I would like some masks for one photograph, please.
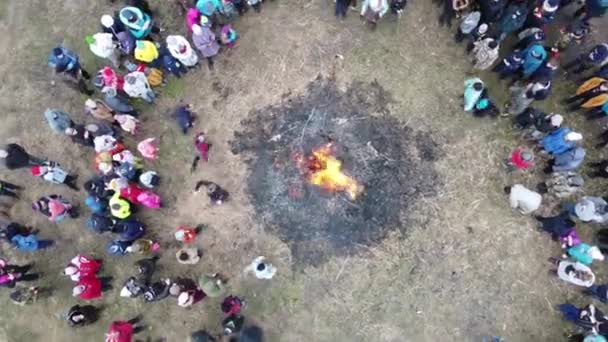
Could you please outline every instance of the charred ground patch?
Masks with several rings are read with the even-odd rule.
[[[376,82],[369,83],[357,82],[351,84],[342,92],[333,81],[319,77],[308,85],[305,92],[298,97],[288,96],[280,104],[254,110],[242,123],[243,131],[236,132],[232,144],[232,153],[242,153],[250,168],[248,192],[259,219],[274,233],[291,246],[293,256],[301,264],[319,264],[329,256],[356,253],[360,247],[370,246],[382,240],[390,231],[407,227],[409,214],[418,199],[434,195],[440,183],[433,164],[441,154],[440,149],[429,133],[416,131],[406,126],[391,115],[389,107],[393,97]],[[353,200],[343,192],[330,192],[309,183],[295,159],[309,155],[312,150],[328,143],[333,144],[335,157],[342,162],[342,170],[365,189]]]

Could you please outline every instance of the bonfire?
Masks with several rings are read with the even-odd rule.
[[[306,157],[300,155],[296,157],[296,162],[307,179],[308,182],[321,188],[329,192],[335,192],[342,191],[347,193],[351,200],[355,200],[362,191],[363,187],[357,183],[354,179],[342,172],[342,162],[335,157],[334,148],[333,143],[329,143],[312,150],[311,154]]]

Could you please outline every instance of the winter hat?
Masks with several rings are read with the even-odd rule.
[[[95,44],[95,40],[96,41],[94,37],[90,35],[89,35],[85,37],[85,43],[86,41],[87,45],[90,45]]]
[[[78,272],[78,268],[74,266],[70,265],[71,266],[67,266],[64,270],[64,274],[70,276],[76,274]]]
[[[40,166],[34,166],[29,170],[31,170],[31,174],[34,176],[40,176],[42,173],[42,167]]]
[[[600,260],[600,261],[604,260],[604,256],[601,252],[599,248],[595,246],[594,246],[590,248],[588,252],[591,257],[596,260]]]
[[[210,21],[208,17],[203,15],[201,15],[200,20],[200,25],[203,26],[210,25]]]
[[[72,293],[73,296],[77,296],[84,292],[85,287],[83,285],[79,285],[75,287],[74,286]]]
[[[169,294],[172,296],[179,296],[181,291],[181,287],[177,283],[173,283],[170,287],[169,290]]]
[[[113,26],[114,24],[114,20],[112,17],[112,16],[105,14],[107,15],[102,15],[101,19],[101,23],[103,27],[109,28]]]
[[[201,35],[202,34],[202,30],[201,26],[197,25],[198,24],[194,24],[192,27],[193,34],[197,35]]]
[[[560,114],[556,114],[551,116],[550,121],[552,126],[558,127],[562,124],[563,120],[563,118]]]
[[[572,132],[567,134],[566,133],[565,139],[569,141],[577,141],[582,140],[583,137],[582,134],[574,132]]]
[[[59,47],[57,47],[52,50],[54,56],[58,56],[63,55],[63,50]]]
[[[179,294],[178,299],[178,305],[183,307],[188,306],[192,304],[193,299],[189,294],[188,292],[183,292]]]
[[[488,25],[486,23],[482,23],[478,28],[477,30],[480,35],[487,33],[488,29]]]
[[[87,99],[85,102],[85,106],[90,109],[93,109],[97,107],[97,105],[95,101],[91,99]]]

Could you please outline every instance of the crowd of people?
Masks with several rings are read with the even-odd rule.
[[[95,73],[86,72],[77,53],[62,44],[53,48],[48,57],[49,66],[63,83],[88,97],[83,104],[91,124],[79,123],[61,109],[47,109],[43,114],[53,134],[64,136],[88,151],[94,152],[94,177],[86,180],[82,186],[86,192],[85,210],[62,194],[45,194],[32,204],[32,209],[55,223],[87,214],[86,224],[91,233],[108,236],[107,255],[120,256],[130,254],[139,255],[130,276],[119,287],[114,276],[104,274],[104,258],[95,258],[83,251],[68,261],[63,271],[67,281],[73,281],[72,297],[92,304],[78,304],[66,309],[65,319],[72,328],[96,323],[101,308],[93,303],[108,291],[120,291],[120,298],[142,298],[144,302],[155,302],[173,297],[179,307],[191,307],[207,297],[221,299],[220,309],[224,317],[222,324],[222,334],[236,341],[247,336],[252,340],[261,334],[258,327],[246,325],[242,310],[247,304],[242,298],[229,294],[226,276],[216,273],[202,274],[198,280],[186,277],[162,278],[156,276],[156,265],[164,247],[146,232],[146,225],[135,216],[141,209],[157,210],[163,207],[162,198],[153,190],[162,185],[161,176],[157,172],[146,168],[146,160],[155,160],[160,152],[155,138],[142,139],[132,150],[126,141],[136,137],[140,127],[139,113],[132,104],[139,99],[152,105],[157,97],[157,88],[164,85],[168,77],[180,77],[205,61],[209,69],[213,70],[215,56],[235,46],[238,36],[231,23],[251,7],[257,12],[261,11],[262,1],[226,0],[183,1],[188,37],[175,34],[164,35],[164,30],[155,19],[148,2],[140,0],[129,0],[115,15],[105,14],[100,17],[100,31],[84,38],[92,54],[107,61],[107,65]],[[60,163],[29,154],[23,146],[12,143],[0,149],[0,161],[7,170],[17,172],[28,169],[32,176],[76,192],[80,191],[78,176],[63,168]],[[31,271],[34,265],[11,265],[0,258],[0,286],[16,288],[9,296],[16,304],[25,305],[35,303],[39,296],[47,290],[37,286],[16,285],[40,280],[40,274]],[[0,235],[19,252],[33,252],[54,246],[54,241],[39,239],[37,230],[20,224],[4,209],[0,214]],[[201,260],[201,253],[194,241],[205,225],[193,227],[179,226],[172,236],[182,246],[174,256],[181,265],[195,265]],[[129,342],[137,332],[147,329],[142,314],[130,319],[124,317],[113,322],[106,336],[106,342]],[[212,205],[221,205],[229,200],[229,192],[214,182],[204,180],[197,182],[195,191],[204,190]],[[277,269],[262,257],[256,257],[243,271],[253,273],[258,279],[269,280],[275,275]],[[181,132],[186,136],[194,122],[194,115],[189,105],[178,104],[173,115]],[[192,164],[192,172],[201,160],[206,163],[211,145],[205,133],[199,132],[193,135],[193,144],[197,155]],[[23,187],[0,180],[0,196],[7,196],[18,202]],[[212,341],[217,337],[204,331],[192,333],[192,341]]]
[[[608,302],[608,285],[598,285],[590,265],[603,261],[608,250],[607,229],[596,230],[595,244],[582,241],[577,232],[577,222],[600,224],[608,221],[608,203],[600,195],[579,197],[587,178],[608,177],[608,160],[587,162],[593,170],[582,175],[580,171],[587,155],[586,150],[582,145],[583,135],[566,126],[564,116],[556,113],[545,113],[534,106],[548,99],[561,101],[567,113],[584,111],[588,121],[608,116],[608,43],[587,44],[593,25],[592,19],[603,16],[608,9],[608,0],[587,0],[581,3],[568,0],[450,0],[442,2],[444,11],[440,18],[441,22],[451,26],[452,19],[461,19],[454,39],[465,43],[474,70],[492,70],[501,81],[509,83],[510,99],[503,109],[494,103],[483,80],[478,77],[467,79],[464,84],[464,110],[478,117],[511,116],[515,127],[521,131],[522,146],[516,147],[504,161],[506,172],[529,172],[542,163],[546,164],[540,173],[545,180],[529,188],[521,184],[515,184],[505,187],[511,207],[526,215],[535,215],[539,227],[561,245],[562,255],[550,258],[550,273],[567,283],[585,288],[583,293],[603,302]],[[566,302],[558,307],[566,319],[575,323],[577,327],[569,337],[572,341],[605,342],[608,335],[608,318],[593,303],[581,308]],[[564,79],[576,86],[576,92],[566,99],[551,98],[551,91],[557,74],[565,75]],[[596,148],[603,148],[608,143],[608,133],[602,133]],[[555,207],[556,215],[543,218],[539,213]],[[553,28],[559,31],[557,37],[549,42],[548,33]],[[566,24],[562,27],[555,27],[561,16]],[[569,60],[564,60],[566,55],[577,56]],[[586,139],[594,139],[586,134]]]
[[[187,36],[165,33],[145,0],[131,0],[114,15],[105,14],[100,17],[100,31],[84,38],[92,54],[107,61],[107,65],[95,73],[86,72],[77,53],[62,44],[53,48],[48,59],[49,66],[65,84],[88,97],[82,106],[96,123],[78,123],[61,109],[48,109],[43,113],[53,134],[61,135],[95,154],[94,177],[85,181],[87,226],[92,233],[109,236],[106,252],[115,256],[139,254],[131,275],[118,287],[113,276],[104,275],[103,260],[81,252],[66,263],[63,273],[74,284],[72,296],[83,301],[93,301],[104,296],[104,292],[117,290],[125,298],[142,298],[144,302],[156,302],[172,297],[180,307],[191,307],[206,298],[222,298],[220,309],[224,316],[222,327],[224,335],[235,337],[260,333],[254,328],[245,328],[242,310],[247,304],[241,297],[229,294],[226,277],[218,273],[202,274],[198,280],[182,276],[173,279],[156,277],[157,262],[164,247],[146,233],[146,224],[135,217],[138,210],[162,208],[163,202],[154,189],[162,185],[161,175],[145,166],[147,160],[155,160],[160,152],[155,138],[145,138],[130,150],[124,135],[136,137],[141,123],[132,101],[141,100],[152,105],[168,77],[180,77],[205,62],[212,71],[217,55],[237,45],[238,35],[232,24],[235,18],[246,14],[249,8],[260,13],[262,0],[211,0],[183,1]],[[493,101],[483,80],[477,77],[465,80],[464,110],[478,116],[511,116],[526,143],[514,149],[505,162],[506,172],[527,172],[546,159],[546,179],[533,190],[519,184],[506,187],[511,207],[527,215],[534,214],[541,206],[559,202],[562,212],[552,217],[535,216],[541,228],[562,245],[564,255],[550,259],[551,272],[567,283],[583,287],[587,295],[608,303],[608,285],[598,285],[590,264],[603,260],[608,248],[608,229],[597,230],[597,246],[582,242],[576,231],[577,222],[602,223],[608,220],[608,202],[599,196],[586,196],[573,201],[584,185],[584,178],[608,177],[608,159],[589,163],[594,170],[584,175],[579,173],[587,152],[580,143],[584,135],[565,126],[563,115],[535,110],[534,103],[548,99],[560,65],[570,81],[578,83],[576,93],[562,101],[569,111],[587,110],[587,119],[592,120],[608,115],[608,43],[599,44],[584,52],[581,47],[592,30],[591,19],[602,16],[608,8],[607,0],[586,0],[582,6],[571,0],[438,0],[444,9],[439,21],[450,26],[457,18],[460,22],[454,34],[457,41],[465,43],[475,70],[493,70],[502,81],[510,82],[511,99],[503,110]],[[23,146],[8,143],[0,152],[0,161],[6,169],[16,172],[27,168],[32,176],[79,192],[78,176],[64,169],[60,163],[29,154]],[[605,342],[608,334],[608,318],[591,303],[582,308],[566,303],[558,307],[567,319],[576,323],[580,330],[572,339],[587,342]],[[37,230],[18,223],[5,211],[0,211],[0,236],[19,251],[32,252],[53,246],[55,241],[39,239]],[[60,194],[47,194],[32,203],[32,209],[56,223],[86,214],[79,206]],[[389,10],[397,18],[403,13],[407,0],[363,0],[360,17],[374,29]],[[202,255],[193,244],[204,226],[180,226],[173,235],[182,246],[175,255],[177,262],[184,265],[198,264]],[[106,337],[107,342],[131,342],[134,334],[145,329],[144,316],[125,317],[112,323]],[[33,265],[11,265],[0,258],[0,285],[13,288],[22,282],[36,282],[42,277],[31,271]],[[72,328],[96,323],[101,307],[77,304],[66,309],[65,319]],[[229,192],[214,182],[203,180],[196,183],[195,192],[204,189],[212,205],[221,205],[230,199]],[[244,269],[262,280],[271,280],[278,270],[261,255]],[[179,104],[173,114],[180,132],[186,135],[193,126],[195,117],[190,106]],[[9,296],[20,305],[33,304],[42,291],[39,286],[19,286]],[[193,172],[200,160],[207,161],[211,145],[205,133],[197,132],[192,139],[197,155],[192,164]],[[572,16],[550,45],[546,32],[559,15]],[[0,180],[0,195],[19,200],[20,186]],[[335,16],[345,18],[349,7],[358,5],[352,0],[335,0]],[[191,334],[194,341],[214,340],[212,336],[203,330]],[[576,58],[560,64],[560,56],[572,49],[579,51]],[[608,133],[603,133],[598,148],[608,144]],[[566,9],[581,6],[572,14]]]

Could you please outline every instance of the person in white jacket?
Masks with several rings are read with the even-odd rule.
[[[365,19],[367,23],[371,25],[374,29],[379,20],[385,15],[389,8],[387,0],[364,0],[362,4],[360,16]]]
[[[114,42],[112,33],[97,33],[84,39],[88,45],[92,53],[101,58],[109,59],[114,66],[117,67],[119,66],[119,52],[117,49],[117,44]]]
[[[542,200],[542,196],[538,193],[530,190],[520,184],[516,184],[512,186],[508,186],[504,188],[505,193],[509,195],[509,200],[511,208],[519,210],[521,214],[525,215],[530,214],[535,211],[540,207]]]
[[[253,272],[258,279],[263,279],[268,280],[272,278],[275,274],[277,270],[272,264],[264,263],[265,257],[259,256],[252,261],[252,262],[245,270],[246,273]]]
[[[125,76],[124,91],[128,96],[132,97],[141,98],[148,103],[152,103],[155,99],[155,95],[149,84],[145,75],[143,72],[136,71],[130,73]]]
[[[558,268],[555,271],[558,277],[566,282],[579,286],[586,287],[590,287],[594,284],[595,280],[595,276],[589,267],[581,263],[569,261],[554,259],[549,260]]]
[[[198,55],[194,51],[192,47],[188,41],[183,36],[177,35],[169,35],[166,39],[167,47],[171,55],[180,62],[187,67],[194,67],[198,62]]]

